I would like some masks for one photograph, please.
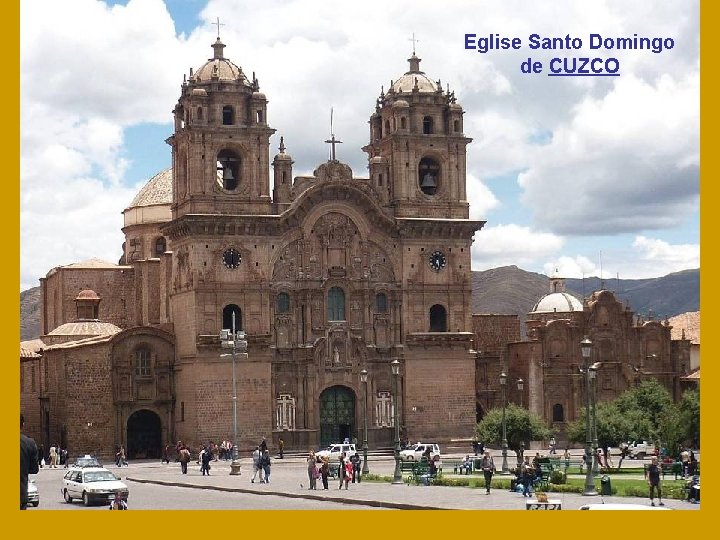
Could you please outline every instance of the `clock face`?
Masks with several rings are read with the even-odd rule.
[[[232,269],[238,268],[242,260],[241,255],[238,251],[233,248],[229,248],[224,251],[222,257],[223,263],[227,268]]]
[[[443,269],[446,265],[446,258],[444,254],[440,251],[435,251],[430,255],[429,260],[430,267],[435,271],[438,272]]]

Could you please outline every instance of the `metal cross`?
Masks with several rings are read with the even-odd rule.
[[[217,26],[217,38],[220,39],[220,35],[219,34],[220,30],[220,26],[225,26],[225,24],[224,23],[220,23],[219,17],[216,18],[216,23],[210,23]]]
[[[332,148],[331,149],[331,160],[334,161],[336,160],[336,151],[335,144],[343,144],[340,140],[335,138],[333,126],[333,110],[331,107],[331,139],[325,141],[325,143],[331,144]]]
[[[414,42],[413,43],[413,55],[417,54],[416,53],[416,49],[415,48],[416,42],[419,42],[420,40],[415,38],[415,35],[413,31],[412,38],[407,40]]]

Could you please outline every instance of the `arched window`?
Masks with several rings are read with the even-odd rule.
[[[225,149],[220,151],[217,157],[217,179],[219,184],[226,190],[233,190],[237,188],[239,181],[241,158],[236,153],[230,150]]]
[[[256,113],[256,121],[258,124],[262,124],[263,122],[263,111],[261,110],[257,110]]]
[[[242,313],[240,308],[234,304],[229,304],[223,308],[223,323],[222,328],[224,329],[233,330],[233,313],[235,316],[235,332],[239,331],[243,329]]]
[[[166,242],[165,238],[161,236],[156,239],[155,244],[155,255],[159,256],[163,254],[166,250]]]
[[[202,107],[197,107],[197,115],[196,113],[197,120],[202,120],[203,118],[203,111]]]
[[[440,174],[440,165],[432,158],[425,157],[420,160],[418,167],[418,180],[420,189],[427,195],[435,195],[438,189]]]
[[[447,313],[445,307],[441,305],[437,304],[431,307],[429,312],[430,326],[430,332],[447,332]]]
[[[222,111],[222,125],[234,125],[234,114],[232,106],[224,105]]]
[[[383,174],[381,173],[379,173],[378,178],[378,184],[381,188],[383,185]]]
[[[390,124],[389,120],[386,120],[385,123],[385,133],[386,135],[390,133]]]
[[[426,115],[423,119],[423,134],[432,134],[433,132],[433,121],[432,117]]]
[[[290,310],[290,299],[288,293],[282,292],[277,295],[276,302],[276,309],[277,313],[288,313]]]
[[[146,347],[141,347],[135,350],[134,369],[136,377],[147,377],[151,376],[151,351]]]
[[[405,117],[401,117],[401,128],[404,129],[406,128],[406,119]]]
[[[454,132],[459,132],[460,130],[459,125],[459,119],[458,121],[457,119],[453,121],[453,128]]]
[[[553,407],[553,422],[563,422],[564,420],[564,410],[562,405],[560,404],[555,404]]]
[[[377,313],[383,313],[387,312],[387,297],[385,293],[377,293],[375,299],[375,307]]]
[[[345,295],[343,290],[339,287],[332,287],[328,292],[328,320],[333,321],[341,321],[345,320]]]

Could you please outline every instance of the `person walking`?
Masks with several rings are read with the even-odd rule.
[[[262,455],[268,448],[267,444],[266,439],[267,438],[263,437],[261,442],[259,446],[259,449]]]
[[[647,468],[645,474],[649,487],[649,495],[651,503],[651,506],[655,506],[654,497],[654,491],[657,491],[657,495],[659,500],[659,506],[663,506],[660,481],[661,469],[658,463],[658,458],[654,455],[651,459],[651,463]]]
[[[188,463],[191,458],[190,452],[185,445],[181,445],[179,452],[179,461],[181,466],[181,470],[182,474],[187,474],[187,469]]]
[[[49,454],[49,460],[50,458],[49,468],[56,468],[57,450],[55,444],[50,445]]]
[[[529,457],[525,457],[524,463],[522,464],[522,470],[523,496],[531,497],[532,486],[534,477],[534,467],[530,462]]]
[[[358,453],[356,452],[351,456],[350,460],[353,466],[352,483],[361,483],[361,465],[362,461]]]
[[[484,455],[481,461],[480,467],[483,472],[485,482],[486,492],[489,496],[491,485],[492,477],[496,469],[495,468],[494,461],[490,455],[489,451],[485,451]]]
[[[338,473],[339,485],[338,489],[342,489],[343,485],[345,481],[345,467],[346,455],[344,451],[339,458],[339,464]]]
[[[317,469],[317,460],[314,451],[311,449],[306,460],[307,464],[307,471],[309,479],[309,490],[316,490],[316,486],[318,474]]]
[[[353,478],[353,469],[354,467],[352,462],[350,459],[346,459],[344,465],[344,471],[345,489],[347,490],[351,479]]]
[[[321,465],[320,470],[323,487],[324,491],[329,489],[328,485],[329,469],[329,458],[325,456],[321,456]]]
[[[213,456],[210,446],[205,447],[201,453],[200,459],[201,463],[201,471],[203,475],[210,475],[210,468],[211,470],[210,462]]]
[[[129,467],[128,461],[126,459],[126,452],[124,446],[125,445],[120,445],[120,449],[118,453],[118,458],[119,456],[118,463],[119,461],[118,465],[120,468],[123,464],[124,466]]]
[[[39,473],[38,450],[36,443],[32,438],[28,437],[22,433],[24,425],[24,417],[21,413],[20,418],[20,427],[21,431],[20,436],[20,510],[26,510],[28,502],[28,474],[35,474]]]
[[[166,444],[163,449],[163,454],[162,456],[161,463],[165,462],[165,463],[169,464],[170,458],[170,448],[169,444]]]
[[[251,483],[254,483],[256,477],[259,473],[259,479],[262,484],[263,478],[262,468],[260,463],[261,457],[260,447],[256,445],[256,449],[252,452],[253,466],[253,476],[251,479]]]
[[[278,445],[279,455],[279,459],[283,459],[284,449],[284,442],[282,438],[279,438]]]
[[[270,484],[269,483],[271,468],[271,460],[270,455],[268,450],[265,450],[261,458],[261,463],[264,474],[264,483]],[[263,483],[263,480],[260,481]]]
[[[111,502],[109,508],[111,510],[128,510],[127,501],[123,500],[121,492],[117,491],[119,492],[115,492],[114,498]]]
[[[549,453],[552,454],[556,454],[556,441],[554,437],[551,437],[549,444]]]

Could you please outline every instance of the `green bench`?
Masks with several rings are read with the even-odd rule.
[[[675,480],[682,476],[682,462],[671,462],[669,463],[660,463],[661,473],[664,481],[666,474],[673,474]],[[695,474],[699,476],[699,463],[697,463]],[[644,470],[646,476],[647,474],[648,464],[644,464]]]

